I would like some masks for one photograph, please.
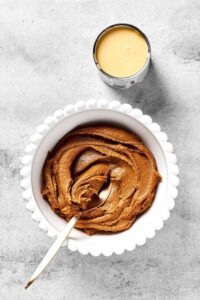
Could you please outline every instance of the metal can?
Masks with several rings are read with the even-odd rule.
[[[142,82],[148,72],[151,56],[151,49],[149,41],[147,37],[140,29],[135,26],[129,24],[123,23],[118,23],[120,24],[115,24],[108,27],[101,32],[97,37],[94,44],[93,49],[93,55],[94,61],[97,67],[100,76],[106,83],[115,88],[118,88],[125,89],[135,85],[136,84]],[[136,31],[143,37],[146,42],[148,50],[147,57],[146,61],[142,68],[136,73],[128,77],[116,77],[109,74],[104,71],[99,63],[97,59],[97,49],[98,43],[103,36],[108,32],[114,28],[118,28],[116,27],[127,27]]]

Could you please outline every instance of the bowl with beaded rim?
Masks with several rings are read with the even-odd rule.
[[[124,127],[138,135],[153,154],[157,165],[158,170],[162,177],[162,181],[159,185],[152,206],[141,216],[135,222],[130,229],[122,232],[111,234],[97,234],[90,236],[79,230],[73,229],[68,240],[64,244],[72,251],[78,251],[83,255],[89,253],[94,256],[103,255],[108,256],[114,254],[121,254],[126,250],[131,251],[138,245],[144,245],[147,239],[155,236],[156,231],[162,228],[164,223],[169,217],[175,203],[174,200],[178,195],[177,187],[179,183],[177,160],[176,156],[173,151],[173,147],[165,133],[161,131],[159,124],[153,122],[150,116],[143,114],[141,110],[134,108],[129,104],[103,99],[97,100],[91,99],[87,101],[79,101],[73,104],[68,104],[64,109],[60,109],[50,116],[47,117],[42,124],[37,127],[35,133],[30,137],[30,141],[25,150],[25,154],[22,159],[22,165],[20,173],[22,178],[20,184],[23,190],[23,198],[26,202],[26,207],[31,213],[33,219],[38,222],[39,228],[49,236],[54,238],[64,229],[66,222],[52,211],[48,203],[42,198],[41,191],[43,166],[48,152],[52,149],[63,136],[78,126],[90,123],[110,123]]]

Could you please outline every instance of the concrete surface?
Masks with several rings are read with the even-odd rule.
[[[0,227],[1,232],[0,255],[0,299],[5,300],[19,299],[42,300],[67,299],[80,300],[113,299],[117,300],[130,299],[186,299],[191,300],[200,299],[200,211],[199,156],[200,142],[199,138],[200,120],[200,7],[199,1],[142,0],[138,1],[117,0],[77,0],[63,1],[59,0],[5,1],[1,0],[0,5]],[[43,276],[27,291],[23,290],[23,285],[45,253],[52,241],[39,230],[37,224],[33,222],[22,199],[19,184],[20,161],[24,148],[35,128],[48,115],[67,103],[81,99],[85,100],[91,97],[114,99],[129,103],[141,109],[161,125],[173,144],[179,161],[181,182],[176,206],[163,230],[159,231],[154,239],[148,241],[145,246],[119,256],[94,258],[90,256],[81,256],[77,253],[71,253],[66,249],[62,249]],[[131,23],[142,28],[149,38],[152,46],[153,62],[148,76],[143,84],[133,89],[120,91],[114,90],[103,83],[97,75],[92,58],[92,46],[97,35],[105,26],[119,22]]]

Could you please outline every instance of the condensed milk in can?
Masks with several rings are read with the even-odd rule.
[[[109,85],[116,88],[128,88],[143,81],[148,71],[151,57],[151,49],[149,41],[146,36],[141,30],[134,26],[129,24],[120,24],[112,25],[102,31],[98,36],[94,44],[93,51],[93,57],[101,78]]]

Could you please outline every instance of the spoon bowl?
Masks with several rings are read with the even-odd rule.
[[[144,245],[148,238],[153,238],[157,230],[162,229],[164,221],[168,219],[170,215],[170,211],[175,205],[174,199],[178,196],[177,187],[179,183],[178,175],[179,171],[175,154],[173,152],[173,146],[169,142],[166,134],[162,132],[159,124],[153,122],[150,116],[143,114],[141,110],[132,107],[128,104],[110,100],[102,99],[95,101],[95,98],[87,101],[80,101],[76,103],[69,104],[63,109],[58,110],[51,116],[47,117],[43,123],[38,127],[35,133],[30,139],[29,145],[25,149],[26,153],[22,160],[23,166],[21,170],[22,179],[21,186],[24,190],[22,195],[26,202],[27,209],[32,212],[31,217],[38,222],[40,229],[51,238],[55,238],[65,229],[66,221],[55,213],[51,208],[47,201],[44,201],[41,194],[42,186],[42,174],[43,166],[47,156],[48,151],[51,151],[62,137],[78,126],[85,126],[99,123],[102,124],[111,124],[131,131],[139,136],[152,153],[155,158],[158,170],[163,179],[159,186],[153,203],[150,209],[138,219],[130,229],[118,233],[108,234],[100,232],[89,236],[84,232],[75,228],[71,232],[70,237],[65,245],[71,251],[77,251],[82,255],[90,254],[95,257],[100,255],[109,256],[113,254],[121,254],[126,250],[132,251],[138,245]]]

